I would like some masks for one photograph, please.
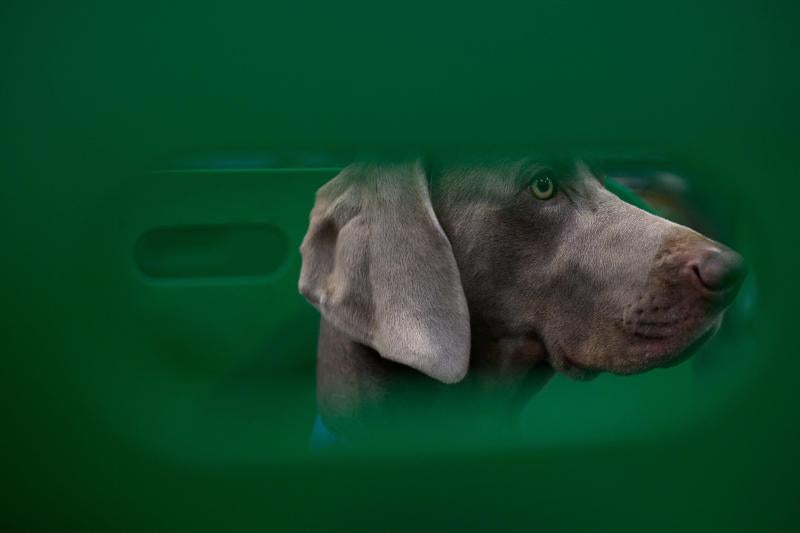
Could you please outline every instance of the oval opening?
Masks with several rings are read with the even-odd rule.
[[[265,224],[186,226],[167,227],[152,229],[139,238],[135,247],[135,260],[142,273],[153,278],[164,279],[265,276],[274,273],[284,262],[288,253],[288,238],[277,226]]]

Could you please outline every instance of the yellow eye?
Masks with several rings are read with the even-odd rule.
[[[530,186],[531,190],[535,197],[541,200],[547,200],[553,197],[555,190],[555,184],[549,176],[543,175],[535,179]]]

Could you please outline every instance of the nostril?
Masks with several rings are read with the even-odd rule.
[[[692,271],[703,286],[711,290],[706,284],[703,279],[701,275],[700,270],[697,264],[693,264],[692,263],[691,268]]]
[[[704,287],[711,291],[724,291],[738,288],[746,274],[746,268],[742,257],[737,253],[730,250],[720,250],[715,247],[706,251],[700,261],[692,265],[692,270]]]

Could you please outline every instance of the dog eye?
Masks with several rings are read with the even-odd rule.
[[[540,175],[534,179],[530,186],[532,192],[535,197],[541,200],[547,200],[553,197],[556,189],[553,179],[547,175]]]

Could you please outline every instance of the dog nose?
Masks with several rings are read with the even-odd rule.
[[[743,258],[735,251],[722,247],[713,246],[702,249],[696,258],[690,261],[690,267],[694,275],[703,287],[713,293],[726,293],[726,300],[733,297],[742,283],[747,271]]]

